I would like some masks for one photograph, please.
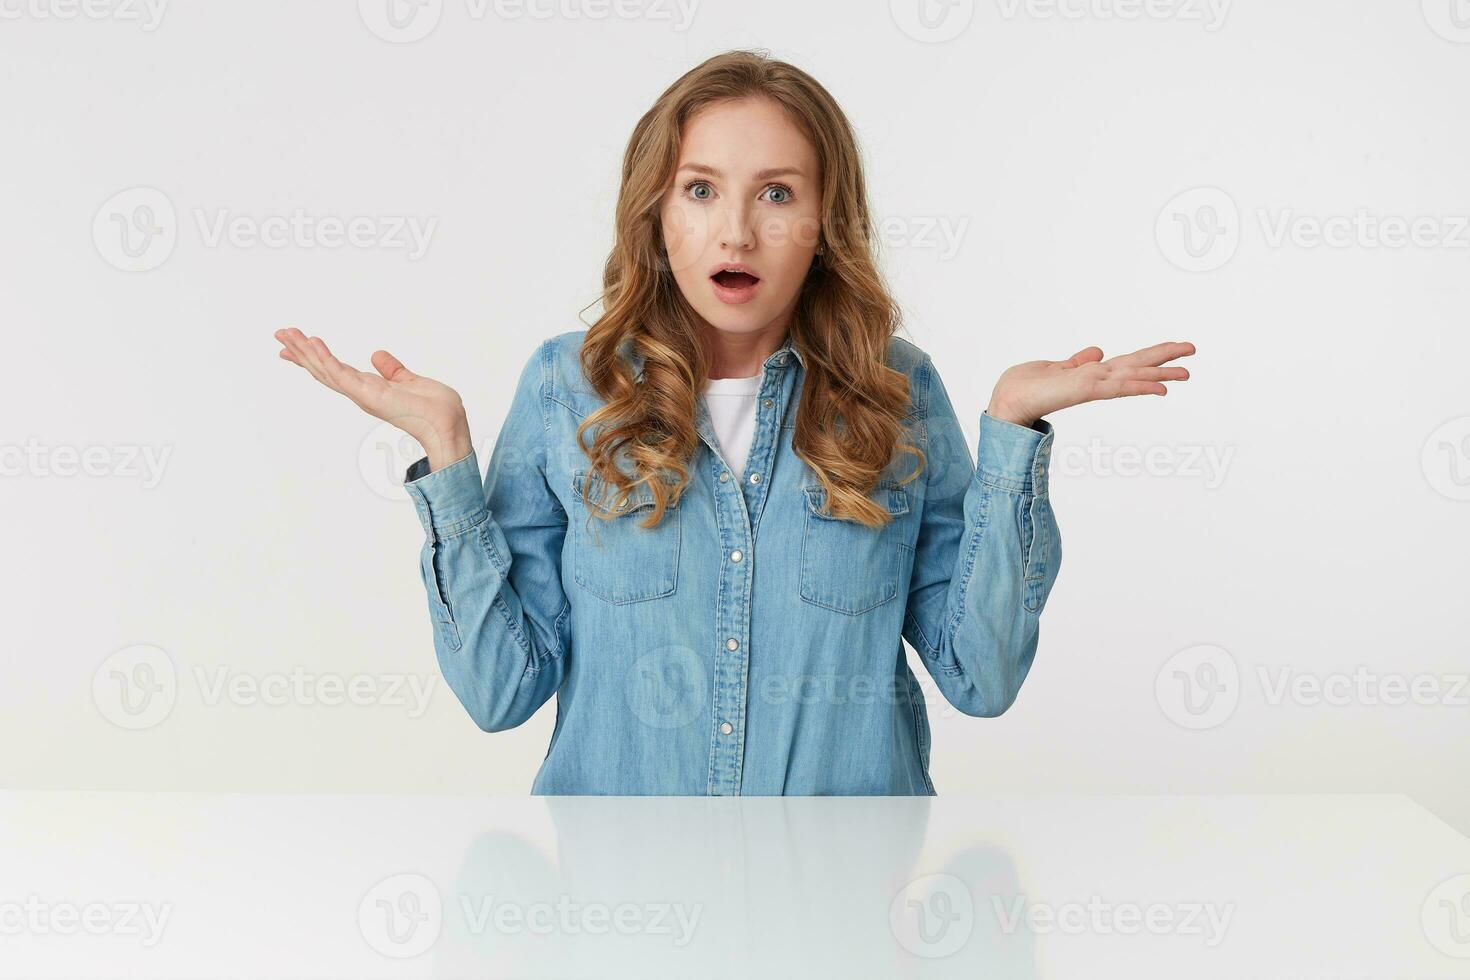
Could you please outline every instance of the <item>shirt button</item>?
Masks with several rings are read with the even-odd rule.
[[[743,556],[740,550],[737,549],[732,552],[730,557],[733,562],[740,562]]]
[[[760,480],[760,473],[752,473],[749,478],[749,482],[753,484],[758,484]]]
[[[723,734],[730,735],[733,731],[733,726],[728,722],[723,722],[720,726],[720,730]]]
[[[1042,477],[1045,473],[1045,468],[1044,464],[1038,464],[1037,469],[1037,475]]]
[[[767,408],[771,407],[773,405],[773,401],[768,398],[763,400],[763,406]]]
[[[724,483],[729,481],[730,475],[728,471],[723,471],[720,475],[720,482]]]
[[[730,637],[732,638],[727,639],[726,645],[728,649],[732,651],[738,649],[739,644],[736,638]]]

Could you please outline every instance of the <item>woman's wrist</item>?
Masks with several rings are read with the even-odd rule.
[[[1033,427],[1037,419],[1012,407],[1006,402],[994,394],[985,413],[996,419],[1009,422],[1026,427]]]
[[[439,470],[467,456],[473,448],[467,418],[461,417],[447,424],[435,426],[431,435],[418,438],[428,458],[430,473]]]

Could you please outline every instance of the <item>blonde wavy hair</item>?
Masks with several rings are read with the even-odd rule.
[[[901,440],[910,399],[907,375],[884,364],[889,341],[900,325],[900,312],[878,274],[873,228],[857,146],[850,124],[832,96],[808,73],[756,51],[735,50],[709,58],[672,83],[636,124],[625,151],[615,223],[615,244],[605,264],[601,314],[588,330],[579,354],[583,373],[606,404],[583,420],[576,433],[595,473],[622,493],[648,482],[657,502],[644,527],[656,526],[689,482],[688,463],[701,444],[695,426],[697,394],[712,365],[700,319],[677,287],[662,238],[660,205],[676,171],[683,123],[703,107],[729,100],[763,96],[780,104],[815,147],[822,181],[821,238],[824,248],[814,259],[800,294],[789,333],[806,366],[793,437],[793,451],[810,466],[827,492],[830,515],[878,528],[892,516],[868,496],[897,450],[917,456],[920,464],[902,483],[916,478],[923,468],[923,451]],[[624,345],[644,359],[642,383],[619,351]],[[587,506],[600,518],[615,516],[607,501],[593,501],[588,493]],[[624,451],[637,470],[631,480],[616,463]],[[596,429],[592,446],[586,447],[584,431]]]

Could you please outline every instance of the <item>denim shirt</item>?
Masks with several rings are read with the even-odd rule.
[[[419,556],[438,662],[447,683],[483,732],[519,726],[556,693],[556,722],[532,794],[703,795],[933,795],[927,706],[900,639],[907,640],[945,699],[968,716],[995,717],[1011,706],[1037,652],[1039,621],[1063,555],[1046,488],[1053,425],[1023,426],[981,414],[977,466],[934,364],[926,353],[902,338],[891,338],[886,362],[911,381],[904,438],[927,454],[922,475],[901,486],[917,457],[897,451],[869,497],[892,516],[877,529],[823,514],[826,491],[791,445],[805,368],[791,337],[764,361],[754,436],[742,480],[721,456],[705,405],[696,399],[699,445],[683,496],[652,530],[638,527],[654,504],[651,488],[639,485],[610,520],[591,516],[582,497],[615,501],[577,444],[576,426],[603,403],[581,373],[578,356],[584,330],[545,339],[525,364],[482,482],[475,452],[430,474],[426,456],[409,467],[404,482],[427,536]],[[625,346],[621,352],[641,378],[642,361]]]

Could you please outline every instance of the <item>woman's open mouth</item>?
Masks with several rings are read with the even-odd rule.
[[[720,270],[710,277],[716,296],[723,302],[730,304],[738,304],[746,302],[753,297],[761,281],[757,276],[745,271],[727,270]]]

